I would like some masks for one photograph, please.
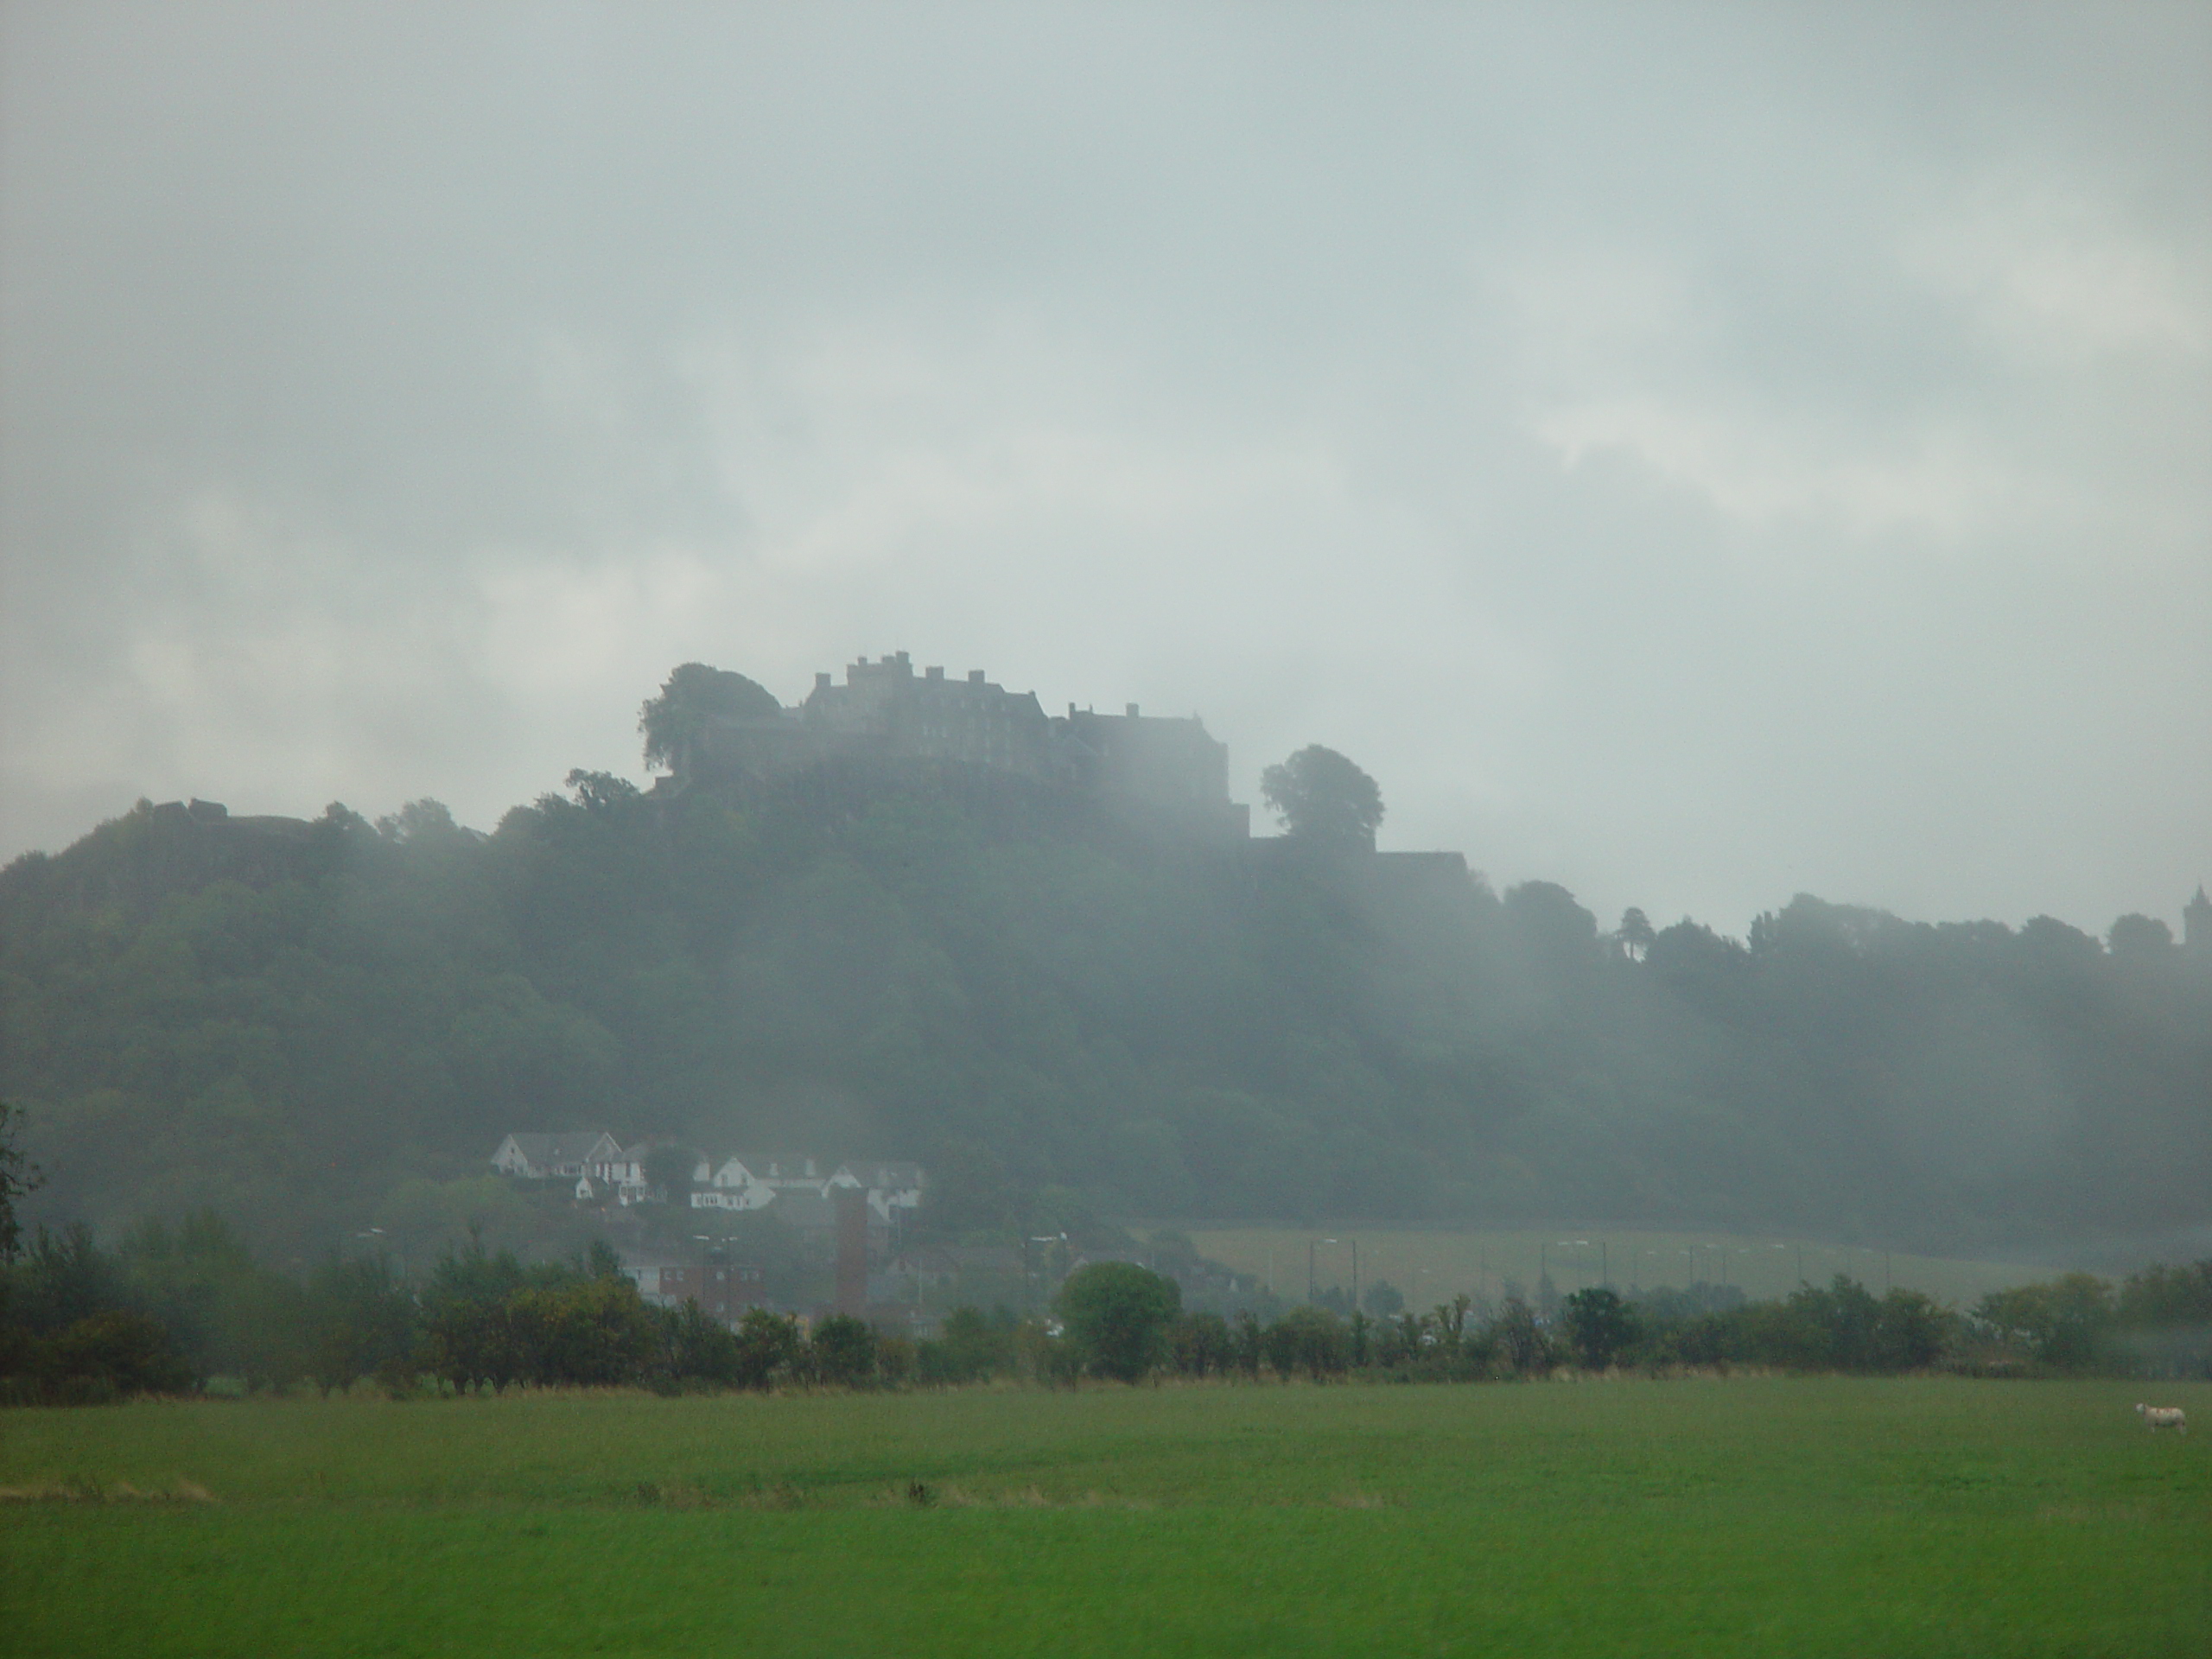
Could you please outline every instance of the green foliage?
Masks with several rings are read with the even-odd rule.
[[[2130,1276],[2119,1291],[2116,1310],[2118,1323],[2128,1328],[2150,1329],[2212,1326],[2212,1257],[2192,1263],[2176,1266],[2158,1264]]]
[[[42,1178],[38,1167],[28,1160],[17,1142],[20,1113],[5,1101],[0,1099],[0,1263],[13,1262],[20,1249],[21,1228],[16,1208],[19,1200],[41,1184]]]
[[[1310,1305],[1292,1309],[1266,1330],[1263,1350],[1268,1364],[1286,1377],[1302,1372],[1314,1382],[1344,1372],[1350,1362],[1349,1341],[1344,1322],[1326,1308]]]
[[[283,1387],[306,1375],[310,1358],[305,1336],[308,1322],[299,1284],[257,1263],[245,1241],[218,1215],[203,1210],[172,1228],[156,1221],[143,1223],[124,1236],[119,1254],[131,1300],[169,1329],[199,1377],[226,1376],[245,1380],[250,1387]]]
[[[806,1363],[814,1380],[834,1386],[861,1387],[875,1379],[879,1344],[874,1332],[863,1321],[849,1315],[836,1314],[823,1319],[815,1327],[806,1347]]]
[[[782,785],[645,794],[590,773],[477,835],[422,801],[374,828],[336,805],[315,822],[195,819],[181,807],[142,806],[54,856],[18,860],[0,877],[0,1093],[28,1109],[20,1147],[48,1172],[27,1218],[92,1220],[113,1236],[137,1217],[213,1207],[269,1261],[309,1263],[368,1233],[418,1269],[472,1227],[524,1255],[568,1253],[590,1224],[565,1198],[487,1179],[485,1159],[505,1131],[596,1126],[709,1146],[811,1141],[917,1159],[933,1176],[928,1226],[943,1237],[1067,1235],[1072,1249],[1132,1249],[1112,1217],[1708,1215],[1716,1225],[1874,1236],[1954,1253],[1992,1239],[2199,1224],[2212,1146],[2212,974],[2186,951],[2113,949],[2054,921],[1934,928],[1801,897],[1734,942],[1688,922],[1655,933],[1642,960],[1554,884],[1491,891],[1356,856],[1306,859],[1163,841],[1049,788],[950,772],[826,767]]]
[[[1497,1351],[1514,1374],[1527,1375],[1544,1369],[1549,1363],[1551,1349],[1535,1311],[1521,1298],[1515,1296],[1507,1298],[1496,1321],[1493,1336]]]
[[[510,1339],[515,1344],[519,1373],[524,1380],[537,1385],[605,1385],[638,1382],[656,1347],[654,1321],[629,1281],[593,1276],[556,1289],[528,1288],[516,1294],[504,1306]]]
[[[1639,1306],[1648,1330],[1635,1357],[1648,1362],[1707,1365],[1743,1363],[1808,1371],[1894,1373],[1926,1370],[1943,1361],[1957,1349],[1964,1335],[1961,1321],[1919,1292],[1897,1288],[1879,1298],[1840,1274],[1828,1287],[1804,1287],[1781,1301],[1742,1303],[1732,1307],[1703,1312],[1686,1298],[1648,1298]]]
[[[309,1374],[324,1395],[374,1375],[396,1382],[413,1373],[419,1313],[413,1294],[397,1276],[388,1256],[346,1261],[333,1255],[312,1272],[307,1286],[304,1318]]]
[[[142,1313],[117,1309],[93,1313],[73,1323],[31,1355],[28,1370],[49,1398],[99,1400],[141,1394],[181,1394],[193,1387],[192,1367],[176,1348],[168,1331],[157,1320]]]
[[[1387,1280],[1377,1280],[1368,1287],[1361,1297],[1361,1304],[1363,1310],[1371,1316],[1386,1320],[1394,1318],[1404,1310],[1405,1301],[1402,1293]]]
[[[1313,744],[1263,771],[1261,781],[1262,798],[1281,822],[1287,836],[1302,843],[1339,849],[1371,848],[1385,809],[1376,780],[1340,753]]]
[[[423,1368],[463,1393],[487,1384],[497,1393],[517,1382],[542,1386],[612,1384],[642,1382],[676,1350],[669,1322],[645,1306],[609,1246],[597,1240],[575,1265],[545,1263],[526,1268],[510,1252],[487,1253],[477,1240],[465,1251],[450,1251],[441,1259],[426,1290],[419,1357]]]
[[[1002,1306],[988,1315],[971,1306],[953,1309],[944,1319],[938,1338],[919,1344],[916,1374],[923,1382],[946,1384],[964,1383],[1014,1373],[1019,1361],[1018,1322],[1012,1311]]]
[[[735,1335],[738,1349],[736,1379],[741,1387],[765,1389],[790,1374],[799,1365],[804,1342],[794,1319],[757,1306],[747,1310]]]
[[[1568,1295],[1562,1304],[1563,1320],[1578,1363],[1599,1371],[1609,1367],[1635,1343],[1640,1330],[1634,1309],[1610,1288],[1588,1287]]]
[[[1991,1293],[1975,1306],[1975,1319],[2002,1339],[2024,1345],[2040,1363],[2063,1369],[2084,1369],[2098,1358],[2101,1339],[2114,1324],[2117,1311],[2110,1286],[2093,1274],[2075,1272],[2051,1281]]]
[[[683,769],[689,766],[692,748],[717,718],[755,719],[773,717],[781,709],[774,696],[745,676],[694,662],[682,664],[674,671],[658,695],[643,704],[639,728],[645,739],[644,757],[647,767]]]
[[[1170,1325],[1166,1344],[1169,1364],[1180,1376],[1195,1378],[1229,1374],[1236,1362],[1235,1339],[1228,1323],[1220,1314],[1206,1312],[1181,1313]]]
[[[1164,1357],[1168,1329],[1180,1308],[1180,1291],[1175,1282],[1134,1263],[1111,1261],[1090,1263],[1076,1270],[1061,1285],[1053,1304],[1080,1364],[1090,1374],[1123,1382],[1135,1382],[1148,1373]]]
[[[2113,956],[2124,960],[2155,960],[2172,951],[2174,942],[2171,929],[2165,922],[2135,912],[2118,918],[2108,931],[2108,942]]]

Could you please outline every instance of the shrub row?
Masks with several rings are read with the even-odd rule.
[[[204,1217],[175,1230],[139,1228],[111,1254],[82,1229],[40,1233],[23,1259],[0,1268],[0,1402],[94,1402],[142,1393],[188,1392],[218,1376],[276,1390],[310,1382],[326,1393],[373,1377],[396,1395],[429,1386],[461,1391],[524,1386],[644,1385],[660,1389],[954,1385],[1000,1377],[1058,1385],[1088,1376],[1130,1382],[1153,1377],[1473,1381],[1541,1375],[1558,1368],[1741,1367],[1886,1374],[1942,1368],[2026,1372],[2104,1371],[2212,1376],[2212,1261],[2139,1273],[2117,1287],[2083,1274],[1994,1294],[1962,1315],[1905,1289],[1878,1297],[1845,1276],[1770,1302],[1713,1306],[1713,1298],[1662,1292],[1630,1301],[1603,1287],[1577,1291],[1544,1316],[1516,1297],[1483,1309],[1465,1296],[1427,1312],[1375,1317],[1303,1305],[1271,1319],[1182,1309],[1177,1283],[1127,1262],[1092,1263],[1063,1282],[1049,1319],[962,1307],[928,1340],[880,1337],[861,1320],[833,1316],[804,1331],[792,1317],[755,1308],[733,1331],[690,1304],[677,1311],[649,1306],[603,1243],[573,1262],[531,1264],[477,1248],[448,1253],[418,1287],[380,1260],[324,1262],[301,1284],[257,1267],[218,1221]]]

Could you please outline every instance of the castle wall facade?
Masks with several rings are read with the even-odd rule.
[[[824,671],[804,702],[767,717],[718,719],[701,736],[677,776],[683,786],[702,779],[767,780],[830,760],[930,760],[952,762],[1075,788],[1145,819],[1208,839],[1249,836],[1249,809],[1229,799],[1227,747],[1206,733],[1199,718],[1144,717],[1134,703],[1116,716],[1070,707],[1066,717],[1046,716],[1034,692],[1011,692],[977,670],[955,679],[932,665],[917,674],[906,652],[849,664],[841,684]]]

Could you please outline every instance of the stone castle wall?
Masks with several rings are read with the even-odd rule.
[[[1072,787],[1154,821],[1208,837],[1242,839],[1249,835],[1249,809],[1229,799],[1227,747],[1206,733],[1199,718],[1146,717],[1132,703],[1118,716],[1070,708],[1066,717],[1046,716],[1034,692],[1011,692],[976,670],[957,680],[934,666],[916,674],[906,652],[849,664],[842,685],[823,672],[805,701],[769,717],[720,720],[701,736],[677,777],[679,787],[704,779],[753,779],[765,781],[825,761],[919,760],[954,762]]]

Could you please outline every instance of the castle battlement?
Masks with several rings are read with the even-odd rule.
[[[916,672],[907,652],[861,659],[847,665],[842,683],[821,671],[804,701],[772,714],[716,716],[687,750],[677,783],[751,779],[766,781],[829,761],[938,760],[1064,785],[1209,838],[1244,839],[1249,835],[1249,809],[1229,798],[1227,747],[1206,733],[1200,718],[1145,716],[1133,702],[1119,715],[1069,706],[1066,716],[1047,716],[1034,691],[1012,692],[976,669],[956,679],[938,665]]]

